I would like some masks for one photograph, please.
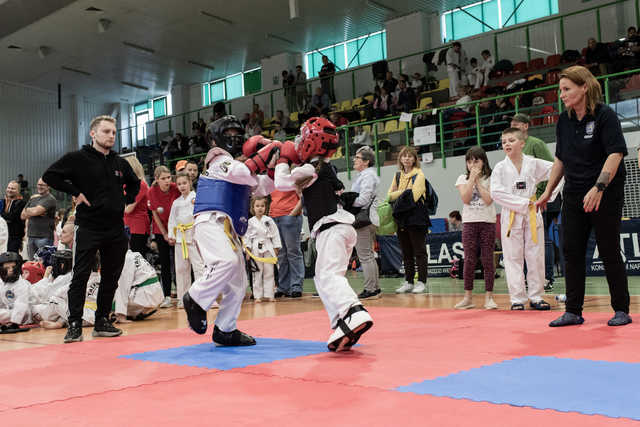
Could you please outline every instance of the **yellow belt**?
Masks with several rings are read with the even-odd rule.
[[[273,264],[277,264],[277,257],[259,257],[254,255],[243,243],[240,238],[240,241],[245,252],[253,259],[257,262],[268,263]],[[224,223],[224,231],[228,238],[234,251],[237,247],[234,240],[234,232],[232,227],[231,222],[227,216]]]
[[[537,237],[537,215],[536,208],[535,204],[529,204],[529,224],[531,232],[532,239],[535,244],[539,243],[538,242]],[[506,235],[508,237],[510,237],[510,234],[515,217],[515,211],[510,211],[509,223]],[[530,199],[531,202],[535,202],[537,199],[535,194]]]
[[[97,302],[91,301],[86,301],[84,305],[84,308],[87,308],[93,311],[97,311]]]
[[[182,236],[181,239],[181,243],[182,253],[183,259],[187,259],[189,258],[188,253],[188,246],[186,240],[186,231],[192,228],[193,228],[193,222],[186,224],[178,224],[178,226],[174,227],[174,234],[178,235],[177,234],[177,231],[180,231]]]

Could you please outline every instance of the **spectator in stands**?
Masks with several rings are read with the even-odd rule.
[[[451,98],[457,96],[459,86],[464,83],[465,72],[467,65],[467,59],[465,51],[462,48],[460,42],[454,42],[451,48],[448,49],[446,55],[447,70],[449,79],[449,94]]]
[[[249,113],[245,113],[243,116],[242,120],[241,118],[241,123],[244,128],[247,126],[250,120],[250,115]]]
[[[482,81],[476,81],[476,88],[484,86],[488,86],[491,72],[495,64],[494,60],[489,50],[483,50],[481,53],[482,61],[479,65],[479,69],[482,73]]]
[[[8,229],[8,234],[7,251],[19,253],[22,251],[22,244],[25,232],[25,221],[20,217],[26,203],[20,193],[20,187],[18,181],[10,181],[7,185],[4,199],[0,201],[0,216],[6,221]]]
[[[409,112],[416,108],[416,95],[413,88],[407,86],[407,82],[401,79],[398,85],[399,89],[397,93],[395,108],[397,112]]]
[[[348,125],[349,121],[342,115],[337,112],[331,112],[329,117],[331,122],[337,127]]]
[[[255,123],[256,123],[262,128],[264,121],[264,112],[259,108],[261,107],[257,104],[253,104],[253,110],[250,116],[250,120],[253,119]]]
[[[514,111],[513,106],[507,97],[503,97],[505,98],[500,98],[496,100],[496,105],[495,122],[496,124],[504,122],[509,122]]]
[[[463,227],[462,218],[461,214],[458,210],[454,210],[449,213],[448,218],[448,222],[449,226],[448,231],[462,231]]]
[[[211,121],[212,122],[218,119],[227,115],[225,106],[224,102],[220,101],[216,103],[215,102],[213,109],[213,117]]]
[[[289,114],[297,110],[296,105],[296,93],[295,76],[287,70],[282,70],[282,84],[286,103]]]
[[[38,194],[33,196],[27,203],[20,216],[22,220],[28,220],[27,227],[27,248],[29,260],[33,260],[33,257],[40,247],[53,245],[54,238],[53,234],[55,225],[55,217],[57,202],[55,198],[51,195],[49,186],[40,178],[37,184],[37,188]]]
[[[328,113],[331,103],[329,95],[325,93],[323,87],[316,87],[315,94],[312,98],[311,102],[310,111],[312,115],[319,115]]]
[[[27,180],[25,180],[23,175],[22,174],[18,174],[17,179],[18,180],[16,180],[19,185],[20,189],[20,194],[25,198],[29,197],[30,195],[29,184]]]
[[[129,156],[124,159],[129,163],[134,173],[140,181],[140,188],[134,202],[125,206],[124,213],[124,223],[129,229],[130,237],[129,242],[129,246],[132,251],[146,255],[148,248],[148,244],[150,225],[150,221],[148,207],[148,196],[149,188],[142,165],[135,156]]]
[[[615,66],[615,73],[629,68],[634,68],[638,62],[638,56],[640,53],[640,37],[637,33],[635,27],[632,26],[627,29],[627,37],[619,43],[619,46],[617,52],[617,58],[614,62]]]
[[[296,88],[296,99],[297,103],[298,111],[303,111],[305,108],[308,94],[307,89],[307,76],[300,65],[296,65],[296,70],[295,82]]]
[[[594,75],[603,75],[608,74],[608,65],[611,61],[608,48],[604,43],[598,43],[593,37],[588,39],[588,44],[585,56],[586,66]]]
[[[357,237],[355,248],[362,268],[364,279],[364,290],[358,295],[358,299],[376,299],[380,297],[381,290],[379,285],[378,268],[373,247],[376,237],[376,223],[372,219],[371,213],[373,204],[377,194],[380,180],[375,171],[375,152],[369,147],[363,147],[358,149],[354,158],[353,169],[359,172],[352,185],[351,191],[357,193],[357,197],[353,203],[353,207],[366,211],[370,223],[356,229]]]
[[[559,118],[556,129],[557,140],[555,162],[545,191],[536,204],[542,210],[564,175],[565,181],[563,192],[562,217],[566,291],[566,312],[559,318],[551,322],[549,326],[564,326],[584,323],[582,313],[585,289],[585,255],[590,234],[593,228],[600,256],[603,262],[615,315],[608,321],[608,326],[619,326],[631,323],[631,318],[628,313],[630,301],[625,263],[621,257],[620,232],[626,171],[622,160],[627,153],[626,143],[617,114],[607,105],[602,103],[602,94],[600,84],[586,67],[571,66],[560,73],[560,97],[566,108]]]
[[[335,102],[334,84],[333,80],[335,72],[335,65],[331,62],[327,56],[323,55],[322,58],[323,65],[320,70],[318,75],[319,75],[323,92],[329,96],[331,102]]]
[[[204,133],[206,130],[206,124],[203,118],[199,118],[197,123],[198,125],[198,130],[202,133]]]
[[[356,150],[364,146],[369,146],[369,147],[373,146],[373,142],[371,137],[370,132],[363,128],[363,126],[356,126],[355,130],[355,134],[352,145]]]
[[[470,87],[479,88],[482,80],[482,73],[479,67],[478,62],[476,58],[471,58],[470,63],[470,68],[466,76],[467,81]],[[481,81],[478,83],[479,79]]]
[[[543,214],[545,245],[545,290],[552,291],[554,279],[553,268],[555,262],[555,251],[553,242],[549,236],[549,228],[560,212],[561,202],[561,198],[559,195],[553,202],[548,204],[546,210]],[[528,130],[531,122],[529,116],[522,113],[515,114],[511,121],[510,127],[520,129],[525,139],[525,145],[523,149],[523,154],[548,161],[553,162],[554,158],[547,147],[544,141],[528,134]],[[536,196],[538,198],[543,194],[547,184],[547,180],[537,185]]]
[[[424,78],[420,73],[416,72],[413,76],[410,87],[412,88],[417,95],[419,95],[422,91],[426,90],[425,88],[426,82]]]
[[[256,118],[252,115],[245,129],[245,134],[246,138],[248,138],[252,136],[258,135],[262,133],[262,129]]]
[[[157,244],[162,268],[161,273],[161,278],[165,299],[160,307],[167,308],[172,306],[171,295],[172,282],[171,263],[171,248],[169,244],[168,225],[168,221],[173,201],[179,197],[180,193],[175,183],[171,182],[171,174],[168,168],[164,166],[158,166],[154,172],[155,181],[148,192],[148,206],[152,213],[154,239]]]
[[[187,163],[185,170],[191,179],[192,183],[192,187],[195,192],[197,189],[199,176],[199,172],[198,165],[195,161],[191,160],[190,159]]]
[[[296,127],[294,126],[293,125],[289,117],[290,116],[285,115],[283,111],[282,110],[278,110],[276,111],[275,120],[279,122],[280,122],[281,128],[285,130],[285,132],[292,133],[296,133],[297,131]]]
[[[273,123],[275,132],[274,133],[271,139],[278,141],[285,141],[287,136],[286,130],[282,129],[281,123],[278,121],[274,121]]]
[[[278,259],[278,285],[276,290],[275,297],[289,296],[293,298],[298,298],[302,296],[302,288],[305,272],[305,268],[300,245],[300,237],[303,221],[301,200],[295,191],[283,192],[276,190],[271,193],[271,203],[269,209],[269,215],[277,225],[282,246],[277,255]]]
[[[395,92],[398,85],[398,80],[393,77],[393,73],[391,71],[387,71],[386,74],[385,79],[383,82],[381,87],[385,89],[387,93],[391,94]]]
[[[395,202],[394,209],[394,217],[398,226],[397,234],[402,252],[405,271],[405,280],[395,293],[423,293],[426,289],[427,271],[426,236],[428,228],[431,224],[424,203],[426,196],[426,180],[421,170],[416,150],[412,147],[404,147],[400,152],[398,159],[399,172],[396,173],[388,193],[389,199]],[[418,282],[414,285],[416,264],[418,268]]]
[[[388,93],[386,89],[383,86],[380,90],[380,95],[378,98],[374,98],[373,110],[374,116],[377,120],[378,119],[392,113],[392,106],[394,103],[394,99],[392,95]]]

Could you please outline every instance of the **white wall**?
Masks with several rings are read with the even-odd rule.
[[[0,144],[2,155],[0,155],[0,185],[4,186],[11,179],[15,179],[18,173],[22,173],[32,187],[49,165],[67,152],[78,149],[79,145],[85,144],[90,120],[97,115],[110,113],[108,105],[95,104],[67,96],[62,96],[62,108],[58,109],[57,94],[33,88],[6,82],[0,82]]]

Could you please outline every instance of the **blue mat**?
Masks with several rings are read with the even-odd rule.
[[[208,343],[126,355],[119,357],[137,360],[158,362],[176,365],[225,370],[255,365],[327,352],[326,343],[322,342],[281,339],[261,338],[256,338],[257,345],[245,347],[217,347],[212,343]]]
[[[640,364],[632,363],[566,359],[550,357],[527,356],[469,370],[434,379],[396,388],[396,391],[469,399],[475,401],[484,401],[497,404],[510,404],[516,406],[527,406],[540,409],[552,409],[565,412],[577,412],[585,414],[598,414],[610,417],[624,417],[640,421]]]

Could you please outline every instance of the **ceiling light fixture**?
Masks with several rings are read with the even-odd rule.
[[[90,12],[103,12],[103,10],[92,6],[87,8],[86,7],[85,11]]]
[[[112,21],[108,19],[100,19],[97,24],[98,26],[98,32],[101,33],[105,33],[111,27]]]
[[[289,0],[289,5],[290,19],[295,19],[300,17],[300,13],[299,0]]]
[[[10,49],[15,50],[22,50],[22,47],[15,45],[10,45],[6,48]]]
[[[234,22],[228,19],[215,15],[205,11],[200,11],[200,14],[207,17],[226,24],[229,25],[234,25]]]
[[[395,13],[398,11],[397,10],[385,5],[373,0],[366,0],[366,5],[389,13]]]
[[[144,86],[129,82],[123,81],[121,81],[121,84],[138,89],[144,90],[148,92],[149,88]]]
[[[155,53],[155,50],[150,48],[138,45],[130,42],[124,41],[123,40],[123,45],[146,53],[153,54]]]
[[[294,42],[290,40],[280,36],[268,33],[266,35],[267,40],[268,39],[278,40],[289,44],[294,44]]]
[[[61,69],[66,71],[73,72],[79,74],[81,74],[86,76],[90,76],[93,75],[89,72],[82,70],[65,66],[62,66]]]
[[[198,66],[206,69],[213,70],[211,71],[215,70],[215,67],[210,65],[204,64],[196,61],[190,60],[187,61],[187,62],[192,65]]]

